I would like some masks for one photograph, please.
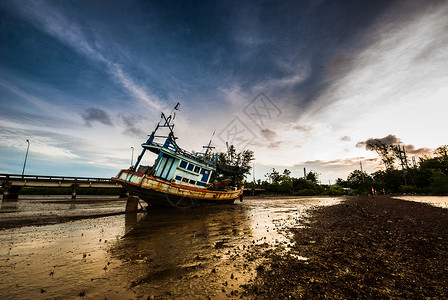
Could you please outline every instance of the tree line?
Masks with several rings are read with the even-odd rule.
[[[448,194],[448,146],[444,145],[437,148],[432,155],[425,155],[411,162],[408,158],[403,148],[397,145],[379,143],[371,148],[378,153],[386,169],[377,171],[371,174],[358,170],[354,170],[345,180],[338,178],[336,183],[340,186],[352,189],[355,193],[362,194],[370,192],[372,188],[379,193],[410,193],[423,194],[444,195]]]
[[[291,176],[291,170],[286,169],[281,173],[277,171],[273,168],[267,173],[265,175],[266,180],[259,179],[256,183],[250,182],[245,185],[245,188],[249,188],[256,187],[265,189],[267,193],[276,194],[282,194],[300,196],[327,195],[341,195],[346,193],[342,186],[329,186],[320,184],[318,178],[318,174],[313,171],[306,173],[306,176],[298,178]]]
[[[319,184],[317,172],[307,172],[304,177],[296,178],[291,176],[291,171],[286,169],[281,173],[273,168],[265,176],[265,180],[260,179],[256,182],[246,183],[245,188],[259,187],[263,188],[269,193],[275,194],[302,195],[340,195],[348,193],[358,195],[364,195],[373,193],[384,194],[412,193],[419,194],[448,195],[448,145],[439,146],[431,155],[426,155],[410,161],[403,146],[382,143],[377,141],[375,145],[369,145],[371,150],[376,151],[384,165],[384,169],[370,174],[361,170],[353,170],[346,179],[338,178],[335,185]]]

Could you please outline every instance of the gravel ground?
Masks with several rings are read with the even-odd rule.
[[[338,299],[428,299],[448,299],[448,210],[421,203],[395,199],[384,196],[374,198],[358,197],[349,198],[338,205],[316,208],[299,228],[293,229],[295,243],[286,255],[283,248],[268,253],[266,262],[258,266],[256,279],[246,286],[243,296],[250,298],[281,299],[296,298],[317,299],[327,298]],[[307,259],[300,259],[290,253],[298,253]]]

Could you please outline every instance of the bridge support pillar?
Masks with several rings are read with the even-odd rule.
[[[16,201],[18,200],[19,192],[21,188],[22,187],[6,185],[4,186],[3,201]]]
[[[128,196],[127,205],[126,203],[126,208],[125,212],[128,213],[133,213],[137,212],[139,200],[140,199],[136,196]]]
[[[122,198],[128,198],[129,196],[129,191],[127,189],[123,188],[121,188],[120,191],[119,195],[121,199]]]
[[[72,187],[72,195],[71,199],[73,200],[76,200],[77,192],[78,185],[77,184],[73,184]]]

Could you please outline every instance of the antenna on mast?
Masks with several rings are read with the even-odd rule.
[[[178,102],[175,106],[170,113],[171,116],[175,110],[178,110],[179,112],[180,103]]]
[[[209,152],[210,151],[212,151],[210,150],[215,148],[216,147],[212,147],[211,144],[213,138],[215,134],[216,130],[214,130],[214,131],[207,146],[203,146],[203,148],[207,148],[205,154],[205,156],[207,156]]]

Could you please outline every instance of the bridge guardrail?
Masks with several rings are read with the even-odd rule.
[[[107,178],[85,177],[78,177],[62,176],[58,176],[36,175],[32,175],[10,174],[0,174],[0,180],[8,180],[12,179],[13,180],[21,180],[19,179],[28,180],[37,180],[46,181],[44,180],[53,181],[63,181],[84,182],[112,182],[111,178]]]

